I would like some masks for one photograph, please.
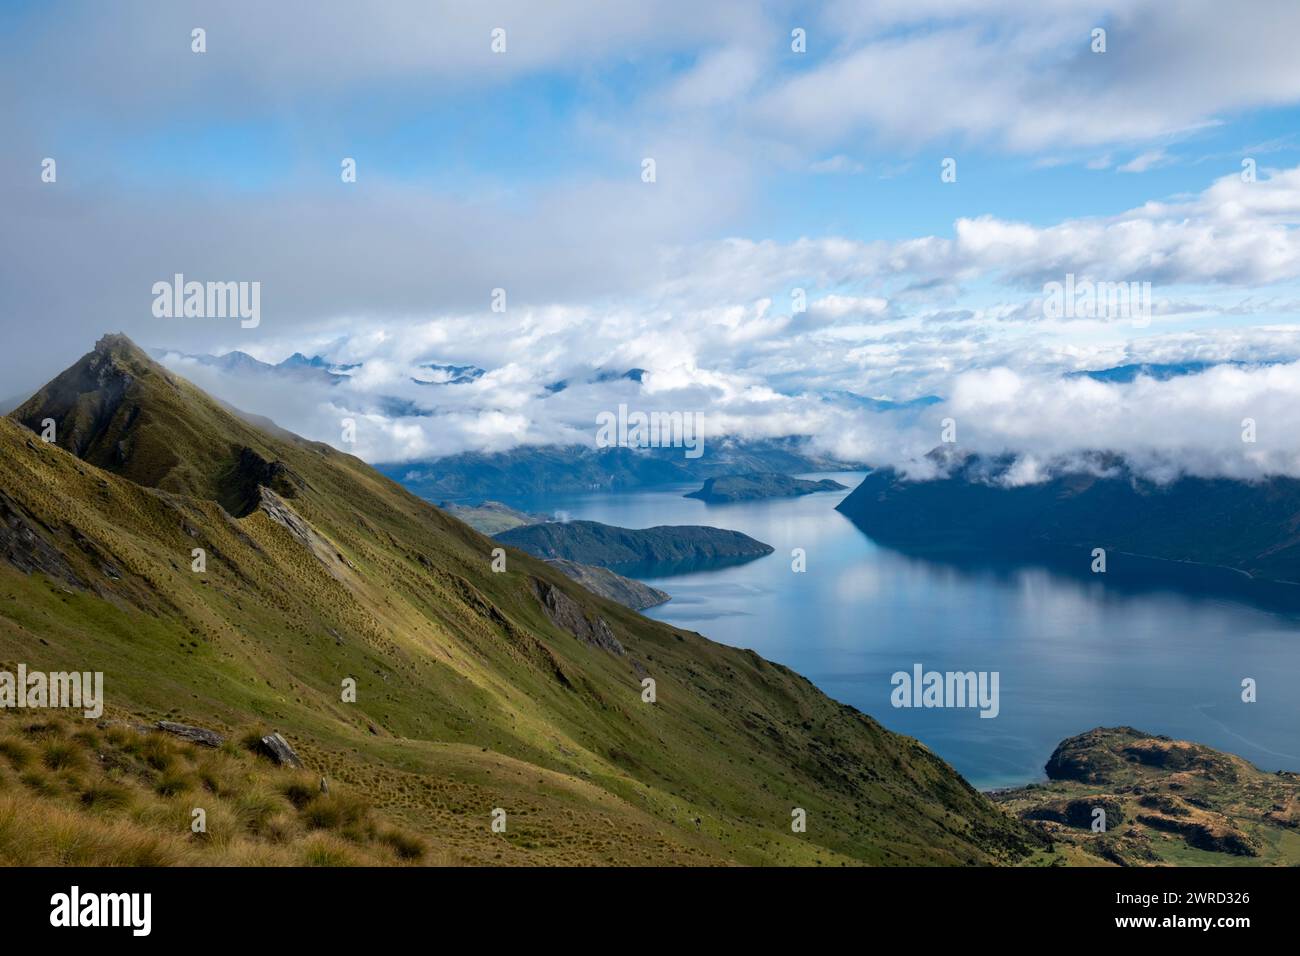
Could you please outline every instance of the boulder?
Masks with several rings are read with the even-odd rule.
[[[281,734],[275,732],[260,738],[260,751],[278,765],[299,768],[304,766],[297,754]]]
[[[169,721],[158,721],[155,726],[157,730],[176,736],[193,743],[214,748],[220,747],[226,741],[223,736],[211,730]]]

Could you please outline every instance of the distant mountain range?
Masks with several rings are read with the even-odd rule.
[[[870,473],[837,507],[872,538],[910,550],[954,553],[1027,554],[1076,550],[1082,557],[1096,548],[1159,559],[1228,568],[1266,579],[1300,582],[1300,480],[1278,477],[1254,482],[1188,476],[1161,485],[1138,475],[1118,455],[1094,454],[1089,471],[1076,469],[1035,484],[1007,484],[1012,456],[989,459],[973,455],[955,455],[942,461],[947,477],[916,482],[889,468]]]
[[[1085,377],[1104,382],[1127,384],[1133,382],[1139,377],[1145,377],[1163,381],[1184,376],[1198,374],[1216,367],[1257,367],[1263,365],[1279,364],[1273,361],[1250,362],[1231,360],[1227,361],[1190,361],[1178,363],[1147,363],[1127,364],[1104,369],[1073,372],[1066,377]]]
[[[175,356],[204,366],[239,375],[314,377],[324,382],[334,382],[346,379],[351,372],[360,367],[360,363],[352,364],[338,364],[330,362],[320,356],[307,356],[298,352],[275,364],[264,362],[244,352],[237,350],[218,355],[180,353],[173,350],[155,348],[148,351],[151,356],[161,361]]]
[[[592,491],[623,491],[646,487],[701,482],[707,478],[730,473],[798,473],[853,470],[862,466],[815,452],[807,439],[795,438],[746,440],[729,438],[705,443],[702,457],[687,459],[680,448],[593,448],[585,446],[523,446],[501,453],[465,453],[425,462],[378,464],[377,469],[429,500],[489,498],[516,500],[532,495]]]
[[[928,395],[901,401],[868,397],[847,390],[836,390],[823,393],[823,400],[876,412],[904,411],[925,408],[944,401],[940,396]]]
[[[646,370],[639,368],[635,368],[622,372],[600,369],[591,372],[582,379],[584,384],[593,384],[624,380],[641,383]],[[568,379],[561,379],[546,385],[545,390],[549,393],[554,394],[565,391],[573,383]]]
[[[423,370],[427,371],[432,377],[427,379],[411,378],[414,383],[422,385],[456,385],[470,383],[479,379],[486,373],[484,369],[470,365],[453,365],[434,363],[425,363],[418,366]]]

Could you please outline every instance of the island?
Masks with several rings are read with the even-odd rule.
[[[740,532],[703,526],[661,526],[636,530],[616,527],[592,521],[571,521],[538,524],[516,528],[494,535],[497,540],[543,559],[562,559],[645,576],[692,571],[742,562],[772,554],[773,548]]]
[[[848,487],[831,479],[813,480],[801,479],[778,473],[749,473],[708,478],[700,489],[683,496],[713,503],[721,503],[781,497],[793,497],[827,491],[844,490]]]

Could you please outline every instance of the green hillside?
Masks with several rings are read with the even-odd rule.
[[[787,668],[657,622],[590,594],[545,563],[512,549],[504,574],[490,570],[494,542],[410,494],[354,457],[241,417],[158,365],[122,336],[113,336],[0,423],[0,660],[5,669],[104,671],[107,718],[135,723],[174,719],[228,734],[279,731],[294,745],[312,779],[324,776],[335,791],[365,797],[379,822],[351,854],[319,857],[349,863],[395,856],[380,837],[390,827],[427,848],[423,861],[474,864],[983,864],[1020,859],[1035,839],[916,741],[887,732],[871,718],[832,701]],[[65,768],[46,766],[50,788],[4,785],[4,798],[33,813],[42,801],[74,801],[68,826],[90,816]],[[171,840],[192,840],[185,813],[157,813],[132,820]],[[158,792],[158,780],[135,778],[115,786],[145,787],[184,810],[193,794]],[[226,755],[252,777],[272,772],[268,761],[242,752]],[[48,445],[32,432],[55,418],[58,442]],[[807,810],[807,833],[791,833],[791,809]],[[656,681],[657,703],[642,702],[642,677]],[[507,811],[506,833],[490,829],[493,808]],[[294,823],[286,841],[320,839]],[[191,570],[195,548],[206,552],[206,573]],[[356,702],[340,698],[347,678],[356,681]],[[54,849],[20,862],[58,862]]]

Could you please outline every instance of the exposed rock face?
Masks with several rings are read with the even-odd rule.
[[[600,617],[590,618],[575,601],[563,592],[543,580],[532,578],[534,591],[552,623],[587,643],[620,656],[624,655],[625,650],[606,621]]]
[[[1183,835],[1189,845],[1208,851],[1226,853],[1238,856],[1258,856],[1258,851],[1255,842],[1242,831],[1227,825],[1190,821],[1158,815],[1141,814],[1137,818],[1138,822],[1154,828]]]
[[[47,541],[38,528],[38,524],[25,509],[2,491],[0,491],[0,556],[23,573],[40,573],[84,589],[84,584],[61,553]]]
[[[260,751],[278,765],[302,768],[303,764],[294,750],[280,733],[276,732],[260,738]]]
[[[1085,798],[1047,803],[1021,814],[1025,819],[1048,820],[1079,828],[1091,830],[1095,817],[1094,811],[1099,808],[1105,812],[1105,824],[1108,831],[1125,820],[1121,804],[1116,800],[1105,796],[1091,799]]]
[[[252,449],[242,445],[237,452],[235,466],[223,477],[221,503],[229,513],[237,517],[242,517],[256,510],[262,503],[261,493],[262,488],[270,489],[282,497],[291,499],[296,496],[301,486],[301,482],[282,461],[269,461]]]
[[[277,494],[268,488],[263,487],[259,489],[260,509],[270,518],[283,526],[302,543],[310,548],[318,537],[309,524],[304,520]]]
[[[214,748],[222,746],[226,740],[223,736],[214,731],[203,728],[167,721],[159,721],[155,726],[159,730],[196,744]]]
[[[266,487],[259,487],[260,509],[265,515],[284,527],[319,560],[334,577],[344,581],[343,568],[355,571],[355,566],[349,561],[305,520],[277,493]]]

